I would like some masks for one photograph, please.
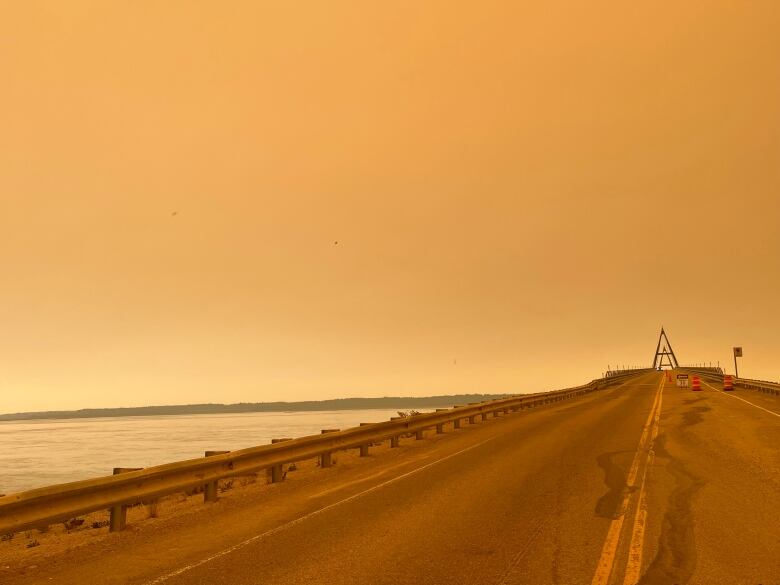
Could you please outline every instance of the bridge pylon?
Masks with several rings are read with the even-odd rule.
[[[663,369],[666,365],[672,369],[678,368],[679,366],[677,359],[663,327],[662,326],[654,358],[653,369]],[[663,343],[663,350],[662,347],[662,341]]]

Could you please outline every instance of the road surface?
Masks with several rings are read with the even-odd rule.
[[[12,585],[27,583],[164,585],[351,584],[507,584],[778,585],[780,577],[780,399],[745,390],[727,394],[708,384],[701,393],[674,386],[663,374],[652,371],[624,384],[583,397],[470,425],[419,441],[406,438],[398,449],[377,449],[370,458],[342,457],[333,468],[289,479],[253,496],[249,485],[241,497],[227,497],[190,514],[137,527],[118,535],[108,535],[66,554],[43,557],[34,567],[8,566],[0,575],[0,581]]]

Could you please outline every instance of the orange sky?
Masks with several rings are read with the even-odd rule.
[[[29,1],[3,5],[0,32],[0,412],[121,405],[540,390],[586,382],[613,364],[649,364],[662,323],[682,363],[730,359],[731,346],[744,345],[743,376],[780,379],[780,8],[776,1],[544,2],[209,2]]]

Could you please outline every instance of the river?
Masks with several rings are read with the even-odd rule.
[[[205,450],[233,450],[267,444],[274,438],[297,437],[315,434],[326,428],[349,428],[364,422],[380,422],[398,414],[396,409],[357,410],[148,416],[17,421],[0,422],[0,494],[7,494],[39,487],[112,474],[113,467],[145,467],[203,456]]]

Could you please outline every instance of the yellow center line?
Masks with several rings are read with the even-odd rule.
[[[636,585],[639,581],[641,574],[645,529],[647,517],[647,494],[645,488],[648,471],[654,459],[654,442],[660,426],[660,417],[662,405],[662,391],[666,381],[664,377],[654,418],[654,422],[650,440],[648,457],[644,468],[641,482],[629,549],[629,553],[624,578],[623,585]]]
[[[660,413],[660,401],[665,382],[665,377],[663,377],[656,393],[652,407],[645,424],[639,442],[627,479],[627,487],[617,517],[611,522],[591,585],[608,585],[613,569],[625,515],[632,493],[631,488],[635,485],[642,454],[646,449],[650,440],[654,439],[657,432],[654,428],[658,419],[656,412]]]

